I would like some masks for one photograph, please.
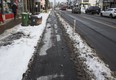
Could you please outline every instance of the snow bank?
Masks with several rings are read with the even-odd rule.
[[[95,51],[88,46],[87,44],[81,37],[78,33],[74,33],[74,29],[62,18],[61,18],[59,14],[56,15],[60,18],[59,19],[64,27],[66,31],[66,32],[69,36],[69,38],[76,44],[73,44],[76,49],[77,49],[79,53],[79,57],[83,60],[83,63],[85,63],[87,68],[88,69],[90,73],[89,73],[93,78],[95,80],[116,80],[116,78],[113,78],[112,74],[111,74],[112,72],[111,71],[103,61],[101,60],[100,59],[97,55]],[[93,74],[94,76],[94,77],[92,76]]]
[[[37,44],[38,40],[40,39],[42,34],[44,30],[46,25],[46,21],[50,12],[48,13],[43,13],[39,14],[42,16],[42,24],[41,24],[37,26],[30,26],[22,27],[21,24],[16,26],[13,28],[8,30],[0,36],[0,39],[3,39],[10,35],[14,34],[18,32],[21,32],[25,34],[26,35],[20,38],[21,39],[14,40],[12,44],[11,45],[3,46],[0,47],[0,80],[20,80],[22,79],[22,75],[27,69],[27,67],[28,63],[34,52],[34,48]]]

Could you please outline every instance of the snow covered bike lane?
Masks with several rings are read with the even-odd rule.
[[[28,69],[28,73],[24,74],[24,76],[23,80],[80,80],[79,78],[79,74],[78,76],[77,71],[73,62],[71,59],[70,55],[71,51],[67,45],[67,44],[61,29],[60,26],[61,26],[57,21],[57,19],[53,11],[52,11],[48,19],[46,28],[43,37],[41,44],[38,48],[36,52],[36,56],[33,61],[31,65],[29,71]]]

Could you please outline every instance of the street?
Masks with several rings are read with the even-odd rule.
[[[48,18],[45,31],[44,32],[43,37],[41,41],[41,43],[39,43],[37,48],[30,62],[28,65],[28,69],[27,69],[26,73],[23,74],[23,79],[21,80],[90,80],[93,78],[97,80],[106,79],[106,78],[109,80],[114,78],[112,77],[111,76],[111,72],[103,62],[98,58],[93,50],[93,49],[95,45],[95,49],[99,50],[99,44],[97,45],[99,38],[98,39],[94,44],[94,42],[90,44],[89,42],[90,42],[89,37],[93,38],[90,36],[88,37],[89,34],[92,34],[93,36],[97,35],[98,38],[99,36],[99,34],[101,38],[103,37],[105,37],[100,34],[96,33],[98,32],[88,28],[85,30],[87,31],[90,30],[88,34],[86,31],[86,34],[87,35],[81,35],[86,37],[83,38],[89,41],[88,43],[89,45],[93,47],[91,49],[85,42],[78,38],[76,41],[76,34],[73,36],[73,39],[71,39],[70,40],[65,32],[65,30],[69,30],[68,29],[68,27],[64,30],[63,27],[65,23],[62,22],[56,11],[52,10],[49,17]],[[69,12],[64,12],[64,10],[61,14],[63,18],[64,14],[63,16],[64,13],[70,17],[73,18],[75,18],[76,14],[73,14],[73,15]],[[78,47],[77,51],[76,48],[72,45],[77,45]],[[88,71],[87,67],[90,68],[90,73],[88,73]],[[79,58],[79,55],[86,55],[84,56]],[[76,30],[79,30],[78,27],[79,26],[76,26]],[[70,31],[68,35],[73,35]],[[74,38],[75,39],[76,43],[75,41],[73,44],[73,40]],[[82,20],[80,19],[76,18],[80,21]],[[80,25],[83,27],[81,23]],[[79,37],[79,35],[77,35],[77,37]],[[69,22],[73,22],[73,19],[72,21]],[[88,62],[89,60],[89,63],[85,63]],[[86,26],[87,25],[83,26],[86,27]],[[93,40],[97,38],[92,39]],[[100,57],[102,56],[100,55],[99,55]],[[101,77],[104,76],[104,78]],[[84,15],[86,14],[81,14]],[[93,64],[96,63],[98,64]],[[106,73],[109,72],[108,74]],[[56,16],[55,14],[56,12]],[[79,17],[81,17],[80,15]],[[87,26],[89,26],[88,24]],[[114,63],[113,65],[115,65]],[[86,24],[86,21],[85,22]],[[82,34],[82,31],[81,33]],[[83,33],[84,34],[85,32]],[[94,33],[91,33],[92,32]],[[96,74],[97,73],[99,74]],[[105,74],[107,75],[104,75]]]
[[[115,52],[115,40],[116,40],[114,35],[115,33],[115,24],[114,19],[107,18],[105,17],[101,17],[97,15],[75,14],[73,14],[69,11],[61,11],[51,10],[47,13],[42,13],[36,16],[42,16],[42,22],[40,25],[32,26],[30,25],[25,27],[20,24],[11,28],[10,27],[12,23],[13,26],[12,21],[5,25],[9,26],[5,29],[5,30],[3,34],[0,35],[1,40],[0,41],[0,70],[1,68],[0,76],[0,80],[8,80],[6,79],[14,80],[18,79],[19,80],[115,80],[115,55],[113,55]],[[75,18],[76,20],[75,30],[73,27],[73,22]],[[110,70],[109,68],[110,65]]]
[[[116,0],[0,0],[0,80],[116,80]]]
[[[76,67],[74,63],[71,59],[71,53],[72,53],[70,48],[69,48],[67,44],[64,36],[60,26],[61,26],[58,22],[55,15],[53,11],[52,11],[48,19],[48,21],[44,36],[41,44],[42,45],[40,50],[38,48],[36,58],[34,58],[34,61],[33,61],[29,70],[31,72],[27,73],[27,77],[24,77],[24,80],[83,80],[81,79],[86,80],[88,79],[83,79],[85,78],[81,73],[82,72],[77,72]]]
[[[98,55],[105,63],[109,65],[109,66],[112,71],[116,71],[116,57],[115,59],[116,55],[116,35],[115,37],[116,31],[116,19],[112,19],[107,17],[101,17],[98,15],[92,15],[82,14],[84,13],[80,14],[72,14],[71,11],[56,11],[67,21],[68,21],[69,24],[73,26],[74,20],[75,18],[76,22],[76,32],[78,32],[86,41],[91,47],[95,49]]]

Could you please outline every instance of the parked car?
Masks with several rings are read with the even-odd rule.
[[[89,14],[87,13],[92,14],[99,14],[101,10],[98,6],[92,6],[88,7],[85,11],[86,14]]]
[[[59,9],[62,10],[66,10],[66,6],[63,6]]]
[[[107,16],[112,18],[116,17],[116,8],[109,8],[104,11],[101,11],[100,15],[103,16]]]
[[[81,14],[81,10],[80,7],[73,7],[72,9],[72,13],[76,13]]]

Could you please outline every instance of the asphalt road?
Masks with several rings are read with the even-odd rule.
[[[57,23],[57,21],[56,17],[53,12],[49,16],[47,25],[44,36],[41,43],[43,43],[40,49],[39,47],[38,50],[36,52],[37,54],[35,59],[34,57],[34,60],[32,64],[30,70],[29,68],[29,72],[27,76],[24,80],[81,80],[79,79],[78,79],[78,75],[74,64],[72,60],[71,59],[70,55],[71,51],[67,45],[63,35],[62,31],[60,27],[61,25]]]
[[[74,18],[76,21],[76,31],[86,40],[89,45],[95,49],[98,55],[101,59],[103,59],[104,62],[109,65],[109,66],[112,71],[116,71],[116,19],[112,19],[107,17],[100,17],[99,15],[95,15],[79,14],[73,14],[69,11],[58,11],[65,20],[71,25],[73,25]]]

